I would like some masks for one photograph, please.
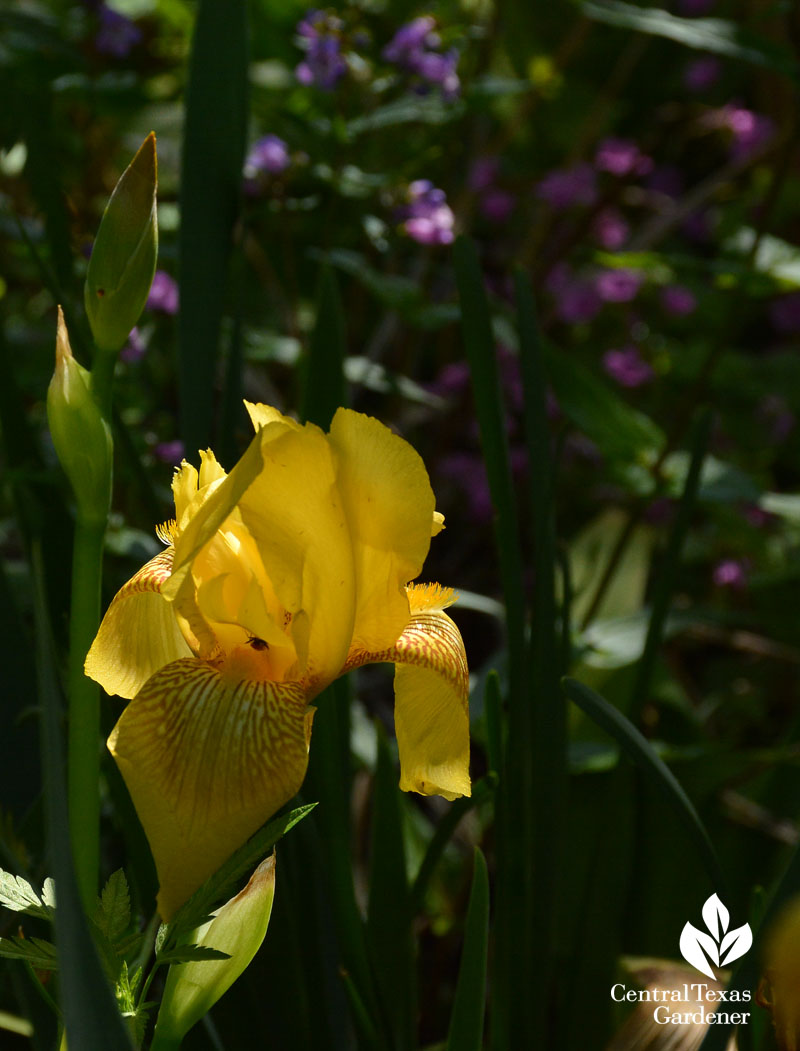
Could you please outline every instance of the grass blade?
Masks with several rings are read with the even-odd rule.
[[[694,806],[673,774],[655,752],[649,742],[624,715],[597,693],[573,679],[565,678],[562,682],[564,693],[598,725],[614,738],[628,757],[659,792],[681,822],[707,872],[714,892],[724,894],[727,883],[707,832]]]
[[[133,1047],[104,974],[83,913],[71,858],[64,777],[64,751],[60,724],[62,709],[48,617],[44,601],[42,560],[40,549],[35,545],[33,553],[33,566],[35,581],[35,615],[37,634],[37,664],[41,709],[42,766],[45,772],[45,807],[50,859],[57,887],[58,899],[55,920],[62,1008],[69,1045],[82,1051],[106,1051],[110,1046],[122,1050]]]
[[[346,355],[346,334],[344,314],[335,273],[329,264],[324,264],[321,271],[317,299],[316,321],[304,365],[302,379],[303,386],[301,402],[303,418],[310,421],[327,430],[337,407],[347,404],[344,371],[344,362]]]
[[[483,1046],[484,1015],[485,1011],[489,918],[489,884],[486,863],[481,851],[476,847],[473,877],[465,928],[465,938],[454,1004],[451,1019],[446,1051],[479,1051]]]
[[[702,467],[710,436],[712,419],[711,411],[705,410],[698,416],[693,429],[691,440],[691,461],[675,519],[668,540],[663,562],[653,590],[652,607],[644,649],[636,671],[629,717],[632,723],[637,723],[647,698],[676,580],[680,558],[696,502]]]
[[[248,64],[246,0],[200,0],[190,62],[181,180],[181,224],[179,242],[180,274],[180,312],[178,330],[181,434],[188,451],[207,447],[211,441],[215,383],[232,233],[239,207],[247,114],[247,74]]]
[[[367,936],[381,1007],[391,1034],[389,1045],[400,1051],[407,1051],[414,1046],[415,1002],[413,948],[410,905],[406,874],[402,822],[398,794],[397,779],[385,735],[378,727],[378,757],[374,786],[369,897],[367,920]]]

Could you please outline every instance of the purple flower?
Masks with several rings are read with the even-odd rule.
[[[783,334],[790,334],[800,331],[800,292],[794,292],[782,296],[772,301],[768,308],[769,319],[774,329]]]
[[[127,56],[134,46],[142,40],[142,31],[133,21],[103,4],[98,9],[100,26],[94,40],[95,46],[98,52],[120,58]]]
[[[602,360],[605,371],[619,384],[627,388],[636,388],[652,381],[655,375],[650,365],[643,359],[635,346],[630,345],[623,348],[610,350],[605,353]]]
[[[475,159],[471,165],[467,181],[468,188],[476,193],[490,188],[495,181],[499,168],[499,161],[497,157],[485,156]]]
[[[436,378],[430,386],[431,391],[445,397],[460,395],[470,383],[470,368],[465,359],[446,364],[439,372]]]
[[[443,477],[448,478],[464,491],[468,499],[471,515],[475,520],[483,522],[489,521],[493,515],[493,507],[484,463],[480,457],[466,452],[455,452],[443,458],[439,463],[439,469]]]
[[[704,117],[703,122],[709,128],[726,130],[731,133],[730,155],[735,159],[743,159],[761,151],[774,136],[775,128],[771,119],[733,103],[729,103],[710,112]]]
[[[690,62],[685,66],[683,74],[683,84],[690,92],[702,92],[713,86],[719,78],[722,70],[722,64],[716,57],[709,55],[701,57]]]
[[[643,282],[643,276],[640,272],[625,268],[605,269],[600,271],[595,278],[595,286],[598,294],[603,301],[617,303],[630,302],[635,298],[639,291]]]
[[[712,576],[713,582],[717,587],[730,588],[740,590],[746,586],[750,565],[748,559],[734,559],[730,558],[719,561],[714,568]]]
[[[178,313],[179,301],[178,286],[174,279],[166,272],[159,270],[155,273],[146,304],[146,308],[172,315]]]
[[[649,173],[653,168],[653,162],[651,158],[643,154],[635,143],[629,140],[614,138],[607,138],[600,143],[596,152],[594,162],[597,168],[617,176],[643,175]]]
[[[127,363],[134,363],[140,360],[144,355],[146,351],[146,345],[137,327],[134,327],[129,334],[127,343],[122,349],[120,353],[120,359]]]
[[[295,75],[300,83],[308,86],[313,84],[325,90],[332,90],[347,70],[347,64],[341,53],[341,31],[344,25],[340,19],[323,11],[311,10],[297,26],[297,32],[301,39],[301,45],[306,53],[305,59],[295,68]]]
[[[537,184],[536,195],[557,210],[565,209],[575,205],[592,205],[597,195],[595,172],[591,165],[583,163],[566,169],[557,169],[550,172]]]
[[[452,243],[454,239],[454,215],[447,203],[444,191],[436,187],[428,180],[415,180],[408,188],[408,204],[401,209],[402,227],[411,238],[419,243],[429,245],[444,245]]]
[[[184,442],[178,440],[159,443],[154,450],[155,456],[161,461],[168,464],[178,464],[183,458],[185,454]]]
[[[602,248],[612,251],[617,250],[623,246],[629,236],[629,226],[621,214],[616,209],[608,208],[600,212],[595,219],[592,226],[592,232],[598,243]]]
[[[578,279],[566,284],[556,295],[556,313],[559,319],[568,324],[577,324],[588,323],[596,317],[602,307],[602,302],[592,282]]]
[[[439,86],[445,98],[451,99],[456,97],[460,90],[460,81],[456,70],[459,59],[458,50],[452,49],[443,53],[438,50],[441,43],[440,37],[435,31],[435,20],[431,15],[421,16],[402,26],[382,52],[384,59],[415,75],[428,84]]]
[[[501,223],[506,221],[513,212],[516,202],[514,195],[507,191],[497,188],[492,188],[483,193],[479,202],[480,211],[490,222]]]
[[[275,134],[267,134],[255,142],[246,157],[245,164],[245,174],[252,177],[262,172],[273,174],[280,174],[291,164],[287,144]]]
[[[697,301],[693,292],[684,286],[674,285],[662,288],[660,296],[661,304],[666,312],[674,316],[681,317],[687,316],[694,312],[697,306]]]

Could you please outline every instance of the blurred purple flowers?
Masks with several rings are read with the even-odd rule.
[[[334,15],[318,10],[310,10],[297,26],[297,32],[300,38],[300,45],[305,51],[305,59],[298,64],[295,70],[296,79],[303,85],[314,85],[328,91],[333,89],[339,80],[347,72],[347,64],[341,53],[341,34],[343,27],[342,21]]]
[[[679,285],[673,285],[662,288],[660,295],[661,306],[666,312],[677,317],[682,317],[690,315],[696,310],[697,302],[695,295],[690,289]]]
[[[683,73],[683,84],[690,91],[699,93],[708,89],[716,83],[721,75],[722,65],[716,57],[708,55],[691,61],[686,66]]]
[[[610,137],[602,141],[597,148],[594,161],[597,169],[620,177],[647,174],[653,169],[653,162],[651,158],[641,152],[639,148],[634,142],[624,139]]]
[[[174,315],[178,312],[179,302],[179,296],[178,285],[170,275],[164,271],[157,270],[154,276],[146,306],[149,309],[170,315]]]
[[[729,131],[731,138],[729,150],[733,160],[744,159],[760,152],[768,144],[775,134],[775,126],[771,119],[734,103],[729,103],[707,113],[703,119],[704,124],[709,128]]]
[[[627,388],[636,388],[652,381],[655,375],[650,365],[642,358],[638,349],[633,344],[620,349],[613,349],[606,352],[603,357],[603,366],[605,370],[618,384]]]
[[[428,14],[416,18],[401,27],[382,52],[383,58],[402,69],[419,77],[425,84],[440,87],[445,99],[452,99],[458,96],[460,89],[460,81],[456,71],[459,55],[456,49],[440,52],[441,38],[435,30],[436,20]]]
[[[99,28],[96,34],[94,43],[98,52],[118,58],[126,57],[129,53],[142,39],[142,31],[133,21],[103,4],[98,7]]]
[[[598,294],[603,301],[617,303],[630,302],[636,297],[643,283],[644,278],[641,272],[626,268],[600,270],[596,278],[595,285]]]
[[[261,173],[280,174],[290,165],[290,159],[287,144],[275,134],[267,134],[255,142],[246,157],[245,164],[245,174],[251,176]]]
[[[447,203],[445,192],[434,186],[430,180],[421,179],[411,183],[408,188],[408,203],[399,210],[403,229],[407,235],[420,244],[431,245],[447,245],[454,241],[454,215]]]
[[[556,210],[566,209],[574,205],[590,205],[595,202],[597,194],[595,171],[590,164],[583,163],[564,169],[557,169],[550,172],[537,184],[536,195]]]
[[[745,587],[749,573],[749,560],[728,558],[718,562],[714,568],[712,576],[713,582],[717,587],[741,590]]]

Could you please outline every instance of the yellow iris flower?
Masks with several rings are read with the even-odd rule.
[[[210,451],[202,454],[200,471],[184,462],[173,478],[176,518],[158,531],[168,548],[145,565],[114,597],[86,659],[86,672],[110,693],[131,699],[107,742],[126,782],[152,848],[160,883],[158,909],[165,920],[251,835],[298,790],[305,776],[313,710],[308,703],[343,672],[372,661],[395,663],[395,721],[403,789],[452,798],[469,794],[468,670],[461,634],[443,609],[454,599],[449,588],[409,584],[420,572],[432,537],[442,528],[425,467],[412,447],[375,419],[340,408],[327,435],[311,423],[303,426],[268,406],[245,403],[257,433],[241,459],[227,476]]]

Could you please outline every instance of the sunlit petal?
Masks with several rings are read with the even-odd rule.
[[[282,427],[280,435],[263,446],[263,469],[238,502],[238,513],[255,541],[267,575],[281,606],[291,617],[291,631],[298,657],[300,674],[308,680],[313,692],[320,689],[342,671],[352,633],[355,604],[355,583],[350,529],[336,484],[336,468],[329,443],[323,433],[314,425],[292,428],[270,422],[260,434],[269,433],[272,428]]]
[[[176,661],[153,676],[124,711],[109,740],[109,747],[125,780],[153,852],[160,883],[158,902],[160,915],[167,920],[217,867],[297,791],[305,775],[311,717],[303,690],[297,684],[241,679],[234,659],[232,669],[193,659]],[[243,660],[254,656],[243,647]]]
[[[408,588],[412,617],[395,645],[379,652],[350,653],[347,668],[375,662],[395,662],[395,726],[401,765],[400,788],[405,791],[415,791],[425,795],[437,794],[449,799],[472,794],[469,770],[469,675],[463,642],[459,630],[443,609],[453,601],[453,590],[433,584]]]
[[[409,609],[405,586],[420,573],[435,525],[434,498],[423,462],[413,448],[376,419],[349,410],[338,409],[331,426],[330,440],[337,458],[337,483],[346,511],[353,540],[357,604],[352,647],[356,650],[377,651],[391,645],[408,623]]]
[[[117,594],[108,609],[86,659],[85,666],[86,674],[101,684],[107,693],[131,699],[156,671],[175,660],[193,655],[180,630],[171,605],[160,592],[171,571],[173,550],[169,548],[152,559],[129,580]]]

